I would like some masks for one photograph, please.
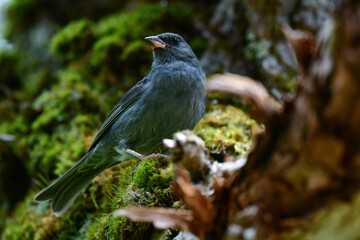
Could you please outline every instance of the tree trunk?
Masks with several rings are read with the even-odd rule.
[[[349,200],[358,192],[360,173],[360,58],[360,2],[354,1],[343,1],[333,20],[326,23],[319,36],[318,42],[306,41],[302,38],[290,40],[295,48],[302,73],[299,85],[293,98],[285,102],[283,111],[270,117],[265,123],[266,127],[265,133],[258,138],[258,142],[253,152],[249,156],[248,161],[233,183],[231,191],[235,192],[233,201],[237,202],[241,213],[245,211],[249,206],[255,206],[258,210],[255,218],[251,225],[257,228],[257,239],[264,239],[284,231],[289,227],[294,227],[306,220],[324,205],[328,205],[336,199]],[[346,239],[345,236],[337,236],[337,239]],[[301,53],[307,57],[299,56]]]

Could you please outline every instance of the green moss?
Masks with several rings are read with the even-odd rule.
[[[21,76],[19,71],[18,62],[19,54],[14,51],[15,50],[1,49],[0,47],[0,67],[1,65],[0,72],[0,99],[6,96],[6,91],[4,91],[5,89],[10,90],[15,90],[21,87]]]
[[[149,69],[152,57],[150,49],[146,41],[143,40],[146,36],[155,34],[160,31],[158,23],[164,21],[164,16],[165,10],[158,4],[144,4],[133,12],[129,13],[122,12],[103,19],[97,24],[94,31],[97,39],[92,48],[91,66],[103,74],[105,74],[101,77],[109,77],[113,72],[117,75],[126,75],[132,82],[135,77],[143,76]]]
[[[39,240],[46,239],[76,239],[79,235],[79,229],[82,229],[84,238],[95,228],[99,229],[104,212],[107,216],[111,216],[113,201],[112,195],[117,195],[116,189],[126,189],[131,182],[131,173],[137,165],[138,161],[130,161],[125,164],[120,165],[106,171],[94,179],[92,183],[77,199],[66,214],[59,218],[55,217],[50,211],[48,203],[37,203],[31,202],[35,194],[32,190],[27,196],[26,200],[19,204],[14,213],[15,218],[8,218],[5,223],[5,230],[3,234],[4,239],[35,239]],[[117,225],[115,217],[109,226],[109,231],[115,231]],[[113,185],[118,187],[112,189]]]
[[[146,232],[149,228],[151,224],[139,223],[135,223],[126,218],[115,218],[111,215],[105,215],[97,220],[97,225],[93,225],[89,230],[87,240],[97,240],[104,239],[115,240],[120,239],[122,240],[143,239]]]
[[[164,168],[167,166],[167,160],[160,156],[156,157],[150,157],[140,162],[133,175],[133,182],[131,179],[131,172],[135,169],[134,165],[116,172],[116,177],[118,180],[118,184],[112,186],[112,192],[109,199],[109,203],[112,211],[128,206],[135,205],[156,206],[171,207],[174,201],[169,185],[169,181],[173,178],[163,173]],[[104,214],[94,222],[89,229],[88,239],[142,239],[145,233],[152,235],[151,224],[145,223],[134,223],[123,217],[119,218],[115,218],[111,213],[107,214]]]
[[[168,187],[169,183],[173,178],[162,173],[161,174],[161,169],[167,166],[167,161],[165,157],[160,156],[158,157],[152,157],[148,158],[141,162],[133,176],[133,181],[138,187],[143,188],[147,191],[154,193],[158,189],[163,189]]]
[[[90,144],[88,138],[94,135],[97,127],[100,125],[100,116],[93,113],[89,115],[89,111],[97,112],[99,108],[99,96],[97,92],[90,88],[84,81],[79,73],[69,70],[58,73],[59,82],[54,84],[52,88],[44,92],[33,101],[32,106],[38,113],[30,126],[31,133],[22,139],[23,144],[28,146],[29,154],[31,160],[28,166],[31,173],[40,172],[41,175],[51,173],[56,168],[55,174],[59,175],[65,172],[65,169],[74,164],[85,152]],[[26,131],[26,128],[21,131]],[[16,126],[12,124],[13,128]]]
[[[33,239],[37,240],[54,239],[70,239],[76,235],[76,229],[82,222],[76,223],[75,220],[76,218],[83,217],[76,213],[71,217],[57,218],[52,215],[48,209],[50,204],[44,203],[41,204],[33,205],[28,204],[21,209],[22,213],[16,212],[17,218],[12,221],[8,221],[7,231],[4,233],[5,239]],[[32,200],[29,196],[27,201]]]
[[[145,231],[149,228],[150,224],[133,223],[126,218],[117,218],[113,217],[112,212],[113,211],[131,204],[134,204],[134,195],[132,191],[130,191],[132,183],[131,174],[135,169],[138,164],[138,161],[133,161],[131,162],[127,162],[114,168],[112,172],[114,179],[107,191],[106,198],[107,198],[106,202],[100,209],[98,217],[94,218],[89,225],[86,237],[88,239],[141,239]],[[92,192],[97,193],[96,189],[91,189]],[[106,207],[107,211],[104,211],[104,207]]]
[[[94,25],[91,21],[84,19],[78,20],[71,23],[64,28],[58,33],[53,38],[51,42],[51,48],[52,52],[59,56],[60,56],[67,60],[72,60],[80,57],[84,55],[90,48],[94,41],[93,30]]]
[[[31,11],[35,8],[36,4],[36,1],[32,0],[13,0],[15,1],[11,1],[7,9],[7,13],[9,21],[8,22],[6,26],[5,33],[5,37],[9,37],[17,33],[24,31],[35,21],[36,17],[36,15]]]
[[[116,61],[119,57],[122,51],[122,50],[126,44],[126,42],[118,36],[114,35],[109,35],[111,36],[106,36],[101,38],[94,44],[93,49],[94,55],[92,60],[92,64],[96,66],[107,63],[111,63],[111,61]]]
[[[297,74],[294,70],[290,69],[284,69],[285,72],[286,70],[286,74],[282,73],[284,72],[280,72],[277,74],[272,74],[271,77],[274,82],[276,82],[276,88],[286,92],[290,92],[294,90],[296,87],[298,83],[297,80]],[[261,69],[262,74],[266,75],[268,73],[262,70]]]
[[[23,134],[29,131],[29,125],[26,118],[22,115],[19,115],[15,117],[15,118],[12,122],[6,121],[2,122],[4,123],[0,125],[0,131],[1,133],[14,134]]]
[[[163,206],[172,206],[174,200],[170,188],[170,181],[174,178],[173,174],[166,171],[168,164],[167,159],[162,156],[156,156],[147,158],[141,161],[139,165],[133,173],[133,183],[121,191],[116,191],[121,194],[114,195],[114,209],[122,208],[131,205]]]
[[[253,145],[253,141],[251,137],[251,127],[257,123],[249,117],[249,115],[239,108],[231,105],[211,104],[208,109],[204,117],[196,127],[194,131],[197,135],[204,139],[206,147],[209,149],[212,155],[225,154],[235,155],[237,157],[246,156]]]
[[[98,37],[110,35],[115,34],[118,36],[128,37],[125,39],[129,40],[132,38],[140,38],[146,35],[150,31],[154,32],[156,29],[152,30],[148,28],[161,21],[166,11],[158,4],[143,4],[132,12],[121,12],[117,14],[112,15],[101,20],[97,25],[95,30]],[[158,28],[158,26],[155,27]]]
[[[143,40],[146,36],[157,34],[165,30],[179,32],[180,28],[191,32],[194,27],[193,25],[194,11],[190,5],[182,3],[169,4],[168,8],[162,8],[160,4],[156,3],[143,4],[128,13],[124,11],[105,17],[96,23],[85,19],[75,21],[69,24],[53,37],[51,44],[52,52],[66,60],[71,61],[69,66],[79,65],[79,69],[91,74],[90,79],[96,79],[104,83],[109,86],[114,86],[120,82],[126,85],[137,80],[146,75],[150,68],[152,58],[151,51],[147,42]],[[196,37],[195,41],[190,42],[195,52],[199,54],[205,50],[206,42],[202,39]]]
[[[150,49],[147,42],[143,40],[146,36],[157,34],[164,31],[163,28],[167,29],[166,24],[171,21],[171,27],[167,31],[172,30],[173,26],[178,26],[180,29],[185,27],[194,28],[191,24],[193,17],[193,9],[189,5],[183,4],[169,4],[168,9],[164,9],[158,4],[144,4],[132,12],[128,13],[122,12],[105,18],[98,23],[94,29],[97,40],[94,44],[92,50],[91,66],[95,69],[104,69],[101,73],[108,77],[110,73],[122,74],[129,77],[131,81],[133,76],[143,76],[148,72],[152,58]],[[199,52],[203,50],[206,45],[204,41],[198,40],[193,47],[195,52]]]

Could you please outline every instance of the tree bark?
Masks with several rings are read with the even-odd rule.
[[[333,198],[350,199],[359,189],[360,145],[360,2],[352,0],[343,1],[333,20],[326,23],[316,44],[318,50],[314,51],[314,41],[297,41],[301,46],[302,51],[298,54],[295,43],[295,48],[302,71],[300,82],[293,99],[286,101],[283,110],[280,114],[276,114],[266,121],[266,132],[259,137],[256,147],[249,156],[248,161],[233,183],[231,191],[236,192],[234,201],[238,203],[239,209],[245,209],[250,206],[256,206],[258,210],[252,226],[256,226],[258,239],[263,239],[283,231],[288,225],[290,219],[297,218],[303,220],[321,206],[330,203]],[[300,54],[304,55],[309,50],[307,58],[301,57]],[[306,63],[300,60],[306,58]]]

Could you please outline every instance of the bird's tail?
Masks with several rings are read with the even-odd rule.
[[[71,205],[84,188],[90,183],[92,179],[100,173],[104,169],[91,169],[84,171],[79,171],[79,167],[84,163],[86,159],[89,155],[89,152],[70,169],[62,176],[55,181],[50,185],[35,196],[34,201],[38,202],[42,202],[51,201],[51,209],[54,214],[58,217],[67,211]]]

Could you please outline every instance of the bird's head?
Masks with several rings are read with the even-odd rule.
[[[163,33],[156,36],[151,36],[144,38],[149,41],[153,50],[154,60],[154,64],[158,64],[167,63],[174,61],[183,61],[192,64],[197,64],[199,63],[194,53],[190,47],[186,42],[180,35],[173,33]]]

